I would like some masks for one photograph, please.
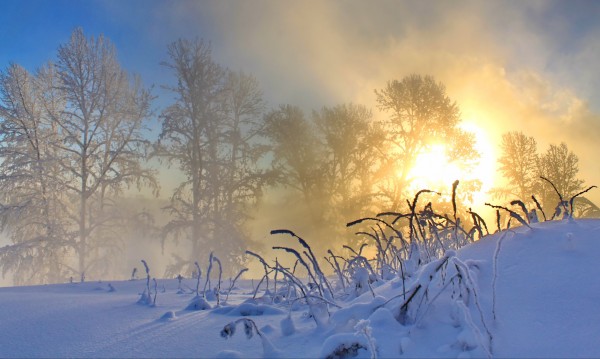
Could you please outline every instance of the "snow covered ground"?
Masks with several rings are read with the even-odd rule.
[[[322,310],[319,327],[299,300],[292,307],[290,323],[287,304],[274,304],[270,297],[251,302],[252,289],[249,281],[243,281],[234,289],[227,304],[215,309],[216,301],[209,301],[213,310],[185,310],[194,296],[189,289],[179,294],[177,280],[159,280],[156,307],[137,303],[146,285],[145,280],[0,288],[0,357],[265,357],[325,357],[331,354],[365,357],[600,357],[600,220],[565,220],[532,225],[532,229],[522,227],[487,237],[441,259],[421,267],[403,284],[399,277],[372,283],[376,298],[368,291],[353,300],[337,298],[328,315]],[[224,326],[240,318],[253,319],[261,333],[248,339],[244,333],[244,322],[238,324],[235,333],[226,339],[220,334]],[[401,306],[415,290],[414,298],[403,314]],[[187,278],[184,284],[195,289],[195,281]]]

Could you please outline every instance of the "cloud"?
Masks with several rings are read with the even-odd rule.
[[[511,130],[520,130],[537,138],[542,152],[549,143],[566,142],[581,158],[582,175],[589,182],[600,182],[600,171],[589,157],[599,150],[598,100],[600,76],[596,63],[600,49],[600,27],[594,20],[600,6],[576,1],[572,7],[556,1],[504,2],[455,1],[451,2],[411,2],[381,1],[376,3],[357,1],[333,2],[313,1],[291,2],[261,1],[242,2],[210,1],[157,2],[148,33],[164,42],[181,37],[203,37],[212,42],[216,59],[226,66],[252,73],[259,79],[269,104],[293,103],[308,110],[348,102],[355,102],[376,108],[374,89],[382,88],[388,80],[401,78],[411,73],[430,74],[446,85],[449,96],[457,101],[465,118],[488,131],[498,144],[502,133]]]

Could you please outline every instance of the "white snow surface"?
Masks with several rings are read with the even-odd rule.
[[[458,299],[453,285],[448,283],[451,271],[443,278],[426,283],[434,264],[422,266],[404,285],[406,290],[419,284],[427,288],[427,296],[421,298],[421,304],[411,302],[414,321],[402,324],[397,320],[403,287],[400,278],[372,284],[376,297],[369,291],[352,300],[334,299],[341,308],[330,307],[331,317],[325,319],[325,325],[318,328],[304,305],[294,305],[289,322],[287,305],[274,304],[268,299],[248,301],[253,291],[249,281],[240,281],[229,297],[229,303],[216,308],[216,301],[210,299],[211,309],[194,311],[185,309],[196,295],[190,291],[178,294],[177,280],[159,280],[156,307],[136,303],[145,287],[145,280],[78,283],[23,287],[0,288],[0,357],[20,358],[75,357],[177,358],[184,357],[221,358],[279,356],[289,358],[326,357],[338,348],[359,345],[343,353],[361,358],[469,357],[528,358],[600,357],[600,220],[577,220],[536,223],[531,228],[521,227],[486,237],[453,253],[447,253],[449,268],[455,262],[465,264],[477,293],[468,298]],[[240,318],[251,318],[257,325],[265,341],[273,345],[266,354],[259,334],[247,340],[242,323],[238,324],[234,335],[226,339],[219,334],[225,325]],[[184,284],[195,288],[195,279],[186,279]],[[496,319],[493,314],[494,293]],[[109,282],[116,290],[109,291]]]

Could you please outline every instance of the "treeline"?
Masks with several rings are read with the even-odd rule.
[[[154,97],[138,77],[128,74],[118,62],[114,45],[104,37],[86,37],[81,29],[76,29],[68,42],[58,47],[56,59],[32,73],[15,63],[0,72],[0,216],[2,228],[11,243],[0,249],[0,265],[4,275],[13,274],[15,284],[60,282],[70,278],[84,281],[86,276],[97,278],[110,272],[128,239],[139,234],[182,246],[167,269],[167,276],[192,275],[195,261],[203,260],[214,250],[228,271],[235,272],[244,261],[242,255],[250,241],[248,226],[265,191],[280,187],[288,200],[286,206],[304,206],[307,217],[302,222],[323,230],[322,247],[326,249],[342,224],[366,213],[403,208],[410,181],[409,173],[420,153],[434,143],[444,143],[450,160],[468,164],[477,159],[473,135],[460,129],[460,108],[447,96],[444,86],[428,76],[411,75],[375,91],[378,107],[384,119],[375,121],[370,108],[352,103],[323,108],[308,114],[292,104],[269,109],[257,80],[246,73],[232,71],[215,62],[208,42],[177,40],[168,46],[164,67],[176,81],[167,89],[175,96],[172,102],[157,114],[152,112]],[[135,208],[122,196],[129,187],[146,188],[158,194],[157,170],[148,165],[151,158],[180,171],[182,180],[161,212],[162,221],[157,221],[157,214]],[[149,120],[158,117],[161,127],[157,140],[150,139]]]
[[[512,200],[518,199],[527,204],[529,208],[535,210],[537,201],[543,206],[542,210],[548,213],[539,213],[540,219],[542,215],[552,216],[561,200],[567,200],[584,190],[584,181],[578,177],[579,170],[577,154],[570,151],[566,143],[550,144],[546,151],[540,154],[537,147],[537,142],[535,138],[518,131],[502,134],[501,155],[498,161],[500,172],[507,181],[505,185],[492,191],[495,198]],[[592,202],[584,196],[578,196],[574,202],[574,215],[578,217],[600,217],[600,209]]]

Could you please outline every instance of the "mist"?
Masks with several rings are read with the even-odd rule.
[[[599,50],[598,29],[593,20],[600,10],[593,2],[582,1],[566,4],[560,2],[484,3],[473,1],[416,4],[380,1],[376,6],[359,2],[325,3],[315,1],[287,4],[260,1],[247,4],[178,2],[177,6],[161,8],[173,24],[179,20],[173,31],[182,33],[199,31],[213,34],[217,58],[231,68],[247,69],[255,75],[265,90],[265,96],[270,104],[292,103],[308,110],[352,101],[375,109],[374,89],[381,88],[387,81],[415,73],[431,75],[446,85],[449,94],[460,106],[463,119],[484,129],[496,148],[503,132],[517,129],[537,138],[541,148],[553,143],[567,142],[580,157],[582,177],[590,184],[598,183],[600,172],[592,157],[583,155],[597,148],[599,96],[596,88],[599,78],[595,57]]]
[[[121,65],[128,71],[139,75],[145,86],[153,86],[152,116],[149,120],[148,141],[156,141],[161,130],[160,114],[171,104],[174,96],[163,85],[176,85],[176,80],[160,62],[167,60],[167,45],[178,39],[202,39],[210,43],[215,63],[233,71],[242,71],[255,77],[265,100],[265,113],[284,104],[296,105],[310,118],[312,111],[351,103],[363,105],[372,111],[372,122],[385,120],[389,115],[379,108],[375,91],[383,88],[388,81],[400,80],[412,74],[430,75],[444,85],[448,96],[460,108],[460,120],[480,132],[476,149],[483,153],[476,167],[465,178],[484,178],[481,193],[471,207],[487,215],[494,213],[482,203],[494,200],[487,192],[508,183],[499,173],[500,146],[503,132],[519,131],[536,139],[540,154],[551,144],[565,143],[579,158],[579,178],[588,186],[600,183],[600,168],[594,154],[600,152],[600,77],[596,62],[600,51],[600,27],[596,24],[600,11],[600,5],[588,1],[560,2],[556,1],[485,3],[474,1],[412,3],[391,1],[372,3],[353,1],[340,3],[313,1],[286,3],[267,1],[240,2],[150,1],[130,1],[123,4],[116,2],[89,2],[68,16],[63,10],[72,4],[62,1],[38,11],[62,15],[63,21],[50,31],[43,50],[23,52],[22,47],[41,33],[41,28],[11,30],[5,53],[0,58],[3,70],[15,61],[33,72],[53,57],[56,48],[67,40],[72,29],[80,25],[87,34],[95,36],[102,34],[114,42]],[[386,209],[376,203],[366,211],[340,217],[325,227],[313,219],[314,209],[329,206],[326,201],[307,206],[300,193],[281,184],[263,187],[262,197],[250,206],[248,218],[241,226],[246,234],[247,249],[259,252],[280,245],[289,239],[269,235],[271,229],[287,228],[302,236],[323,254],[329,247],[351,242],[354,235],[344,224],[362,216],[371,216]],[[115,262],[102,275],[109,278],[128,279],[134,266],[140,269],[140,259],[147,259],[155,276],[162,276],[173,261],[173,255],[184,256],[192,247],[184,240],[162,242],[158,229],[145,231],[139,226],[128,235]],[[131,215],[143,210],[149,211],[154,219],[152,226],[159,228],[169,222],[164,210],[185,176],[179,168],[153,159],[148,164],[157,174],[160,190],[157,198],[150,190],[131,186],[123,194]],[[585,196],[595,203],[600,203],[600,191],[591,191]],[[260,269],[253,268],[251,276],[260,276]],[[451,182],[444,189],[430,188],[448,193]],[[18,5],[13,14],[19,22]],[[263,168],[269,167],[268,159],[262,161]],[[83,20],[89,14],[94,21]]]

